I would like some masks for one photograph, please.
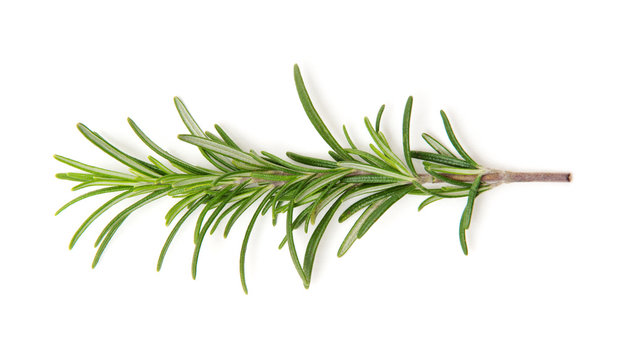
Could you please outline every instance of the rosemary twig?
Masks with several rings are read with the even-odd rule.
[[[459,142],[445,113],[441,112],[444,127],[455,152],[450,150],[435,138],[427,134],[421,136],[435,152],[411,151],[409,134],[413,99],[408,97],[403,118],[402,158],[396,154],[380,129],[384,105],[380,108],[374,125],[365,117],[365,125],[373,141],[368,151],[358,148],[344,126],[343,131],[349,147],[342,146],[325,125],[310,99],[298,67],[294,66],[294,77],[300,101],[311,123],[331,149],[331,161],[287,152],[289,161],[267,152],[244,151],[220,126],[215,125],[216,134],[201,129],[180,99],[174,99],[179,114],[190,134],[179,135],[179,139],[196,146],[211,167],[192,164],[169,153],[158,146],[129,118],[129,124],[140,140],[162,159],[150,157],[142,160],[125,153],[82,124],[78,124],[79,130],[90,142],[129,168],[127,173],[88,165],[56,154],[56,159],[81,171],[56,174],[59,179],[78,182],[73,191],[89,187],[99,187],[70,201],[59,209],[57,214],[73,204],[89,197],[109,193],[118,193],[94,211],[77,230],[70,242],[71,249],[90,225],[102,214],[122,201],[137,197],[136,201],[117,214],[103,230],[95,243],[98,248],[92,267],[96,266],[114,234],[128,216],[140,207],[167,195],[179,199],[165,215],[166,225],[170,225],[178,218],[163,246],[157,264],[157,272],[161,269],[166,254],[177,232],[192,214],[198,214],[194,234],[194,250],[191,272],[195,279],[201,246],[208,231],[212,234],[225,220],[224,236],[228,235],[238,218],[254,204],[259,204],[249,223],[241,246],[239,267],[242,287],[246,293],[245,257],[251,232],[258,217],[270,211],[274,225],[280,213],[286,218],[286,235],[279,247],[287,245],[294,265],[305,287],[309,287],[314,262],[320,241],[334,215],[346,202],[353,200],[338,218],[340,223],[357,213],[362,212],[341,244],[338,255],[344,255],[357,239],[361,238],[389,208],[406,195],[426,195],[418,210],[442,198],[467,198],[459,229],[460,244],[464,253],[468,253],[465,233],[470,225],[475,197],[503,183],[518,182],[569,182],[569,173],[526,173],[491,170],[483,167],[470,157]],[[294,230],[303,225],[306,231],[326,209],[312,234],[301,261],[293,235]],[[425,173],[419,173],[412,159],[421,160]]]

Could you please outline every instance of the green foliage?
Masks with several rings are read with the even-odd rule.
[[[287,152],[289,161],[267,152],[258,153],[241,149],[219,125],[215,125],[216,134],[202,130],[179,98],[173,98],[177,109],[190,134],[177,136],[181,140],[195,146],[214,169],[189,163],[165,151],[154,142],[129,118],[128,123],[139,139],[161,159],[149,155],[146,160],[141,160],[122,151],[82,124],[78,124],[78,129],[89,141],[128,168],[128,173],[92,166],[55,154],[56,159],[81,171],[56,174],[58,178],[79,183],[73,190],[94,186],[99,189],[82,194],[61,207],[56,214],[84,199],[108,193],[118,193],[94,211],[77,230],[70,242],[70,249],[97,218],[120,202],[138,198],[113,218],[102,231],[95,242],[97,250],[92,266],[96,266],[117,230],[128,216],[141,207],[162,197],[169,196],[179,199],[165,215],[166,226],[175,224],[164,243],[157,264],[157,272],[161,269],[166,254],[181,226],[194,214],[198,214],[194,234],[194,250],[190,273],[196,278],[199,255],[208,230],[212,233],[228,217],[223,236],[228,235],[241,216],[258,202],[246,230],[240,252],[240,276],[243,289],[246,293],[245,261],[250,235],[259,216],[271,211],[273,224],[282,212],[286,218],[286,235],[279,247],[287,245],[292,261],[305,287],[309,287],[312,271],[320,242],[329,224],[344,203],[353,200],[338,217],[340,223],[362,211],[342,243],[337,255],[343,256],[359,238],[363,237],[385,212],[406,195],[428,195],[418,209],[443,198],[467,197],[467,203],[460,222],[460,240],[463,251],[467,254],[465,232],[469,227],[475,197],[494,186],[481,181],[487,171],[470,158],[457,139],[445,114],[441,112],[447,135],[459,158],[431,135],[423,134],[423,138],[436,152],[411,151],[409,137],[412,106],[412,96],[407,99],[403,119],[403,159],[395,153],[380,128],[384,105],[380,108],[374,126],[366,117],[364,123],[373,142],[366,151],[357,147],[344,126],[343,131],[349,148],[343,147],[326,126],[310,99],[298,66],[294,66],[294,78],[301,103],[309,119],[319,134],[331,149],[329,153],[333,161]],[[293,233],[303,225],[306,232],[324,211],[304,250],[304,262],[300,261]],[[418,174],[412,159],[420,159],[427,174]]]

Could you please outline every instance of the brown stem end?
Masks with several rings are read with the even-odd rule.
[[[491,172],[482,176],[482,181],[485,183],[502,183],[525,182],[571,182],[572,178],[571,173],[561,173],[539,172],[504,172],[500,171],[498,172]],[[455,180],[466,182],[473,182],[477,175],[465,175],[445,174],[443,175]]]
[[[557,173],[535,172],[505,172],[503,182],[571,182],[571,173]]]

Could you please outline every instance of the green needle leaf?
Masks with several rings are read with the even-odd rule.
[[[227,189],[220,194],[218,192],[207,204],[207,206],[200,215],[201,219],[206,212],[215,205],[220,198],[219,204],[207,221],[201,228],[198,233],[197,231],[201,223],[200,220],[196,225],[196,233],[197,235],[194,239],[195,244],[193,258],[191,266],[191,271],[193,279],[196,279],[198,260],[203,240],[210,225],[214,220],[215,218],[234,197],[243,190],[247,183],[244,183],[229,191]]]
[[[239,265],[241,282],[242,287],[245,294],[248,294],[245,272],[245,261],[249,238],[255,224],[255,223],[263,208],[267,207],[268,200],[271,198],[275,189],[272,189],[268,195],[266,195],[254,213],[247,227],[241,248],[239,261]]]
[[[364,121],[367,129],[370,135],[381,151],[376,150],[371,144],[370,146],[384,161],[390,164],[399,171],[403,173],[407,173],[405,166],[397,156],[393,152],[388,145],[385,138],[383,134],[375,131],[371,124],[369,119],[365,116]]]
[[[202,236],[202,232],[205,236],[206,229],[202,231],[202,224],[206,214],[214,207],[221,203],[220,206],[224,206],[225,201],[220,201],[227,196],[231,196],[230,193],[234,187],[232,184],[228,186],[220,189],[209,199],[204,208],[200,213],[198,217],[194,231],[194,244],[196,244]],[[209,220],[208,225],[211,224]]]
[[[305,173],[309,172],[312,173],[316,173],[323,172],[325,169],[319,169],[300,166],[296,164],[291,163],[280,158],[272,154],[265,151],[260,152],[267,158],[267,160],[284,167],[289,169],[294,172]]]
[[[306,248],[303,267],[305,275],[305,280],[304,284],[305,288],[309,288],[313,266],[319,243],[325,231],[327,226],[347,195],[347,191],[337,199],[325,214],[312,234]]]
[[[210,174],[213,172],[210,170],[192,165],[172,155],[160,147],[149,138],[137,125],[132,119],[128,118],[128,122],[131,127],[135,133],[142,141],[146,145],[157,154],[163,158],[167,160],[179,169],[188,173],[199,174]]]
[[[115,186],[103,188],[86,193],[75,198],[64,205],[59,209],[58,209],[55,215],[59,214],[64,210],[70,206],[80,201],[89,197],[101,194],[126,190],[133,188],[130,186]]]
[[[306,88],[299,69],[298,65],[294,64],[294,78],[299,98],[309,119],[317,131],[327,144],[340,156],[344,159],[348,160],[352,159],[343,149],[333,136],[326,126],[313,105]]]
[[[192,135],[201,136],[199,137],[204,137],[205,135],[204,133],[191,115],[187,109],[185,105],[178,97],[174,97],[174,102],[178,112],[181,118],[185,125]]]
[[[382,115],[385,109],[385,105],[383,104],[380,108],[377,115],[376,120],[375,127],[375,131],[378,132],[380,131],[380,126]]]
[[[165,216],[166,226],[169,226],[174,219],[185,207],[190,206],[196,201],[205,195],[202,193],[198,193],[184,198],[179,201],[173,206],[172,206],[168,212]]]
[[[231,217],[226,225],[223,236],[225,238],[227,237],[232,227],[235,222],[241,215],[245,211],[256,201],[261,197],[268,191],[272,189],[271,185],[267,186],[262,189],[257,191],[240,206],[237,209]]]
[[[82,224],[77,230],[73,236],[71,240],[69,245],[69,249],[73,248],[79,238],[83,233],[100,215],[119,202],[132,196],[135,196],[136,194],[133,190],[128,190],[111,199],[106,202],[93,212]]]
[[[442,155],[451,157],[455,158],[455,155],[437,140],[430,135],[423,132],[422,137],[422,138],[437,152]]]
[[[215,128],[218,134],[219,134],[226,144],[237,150],[242,151],[242,150],[228,135],[219,125],[215,124]]]
[[[431,168],[426,168],[425,170],[432,176],[437,179],[443,182],[465,188],[470,188],[471,184],[461,181],[453,179],[438,173],[431,170]]]
[[[79,123],[77,126],[79,131],[92,143],[106,153],[120,162],[140,173],[152,177],[157,177],[163,174],[159,169],[152,165],[137,159],[119,150],[106,141],[83,124]]]
[[[392,195],[386,199],[373,211],[369,215],[358,230],[358,238],[361,238],[373,225],[393,204],[399,200],[406,194],[409,189],[405,189]]]
[[[185,178],[178,178],[177,181],[171,183],[174,188],[177,188],[202,184],[210,184],[214,186],[213,183],[220,177],[213,175],[198,175]],[[230,172],[235,175],[237,172]]]
[[[316,179],[308,184],[308,186],[301,192],[297,196],[297,201],[302,201],[306,197],[312,194],[316,191],[324,187],[328,184],[332,182],[336,181],[345,176],[351,173],[354,170],[345,170],[335,173],[326,175]]]
[[[398,170],[389,164],[378,157],[374,156],[374,155],[364,151],[356,149],[345,149],[348,153],[353,154],[358,156],[365,161],[369,165],[387,170]]]
[[[267,182],[276,182],[274,183],[281,182],[286,182],[294,180],[299,177],[295,175],[280,175],[270,172],[253,172],[248,175],[250,176],[258,181],[263,180]]]
[[[358,234],[361,226],[367,219],[386,199],[382,199],[377,201],[367,208],[363,213],[357,220],[346,236],[339,249],[337,255],[339,257],[343,256],[349,249],[358,238]]]
[[[296,269],[303,282],[303,284],[307,284],[307,279],[303,269],[300,263],[296,250],[293,237],[293,217],[294,203],[294,199],[298,194],[303,187],[301,185],[292,198],[289,202],[287,207],[286,228],[286,232],[287,242],[291,258]]]
[[[399,181],[391,177],[379,175],[359,175],[357,176],[348,176],[341,179],[341,182],[346,183],[391,183]]]
[[[352,149],[357,149],[356,145],[355,145],[350,136],[347,130],[345,125],[342,125],[343,131],[345,136],[348,143]]]
[[[112,225],[98,248],[97,252],[95,256],[92,264],[92,268],[95,268],[99,261],[102,254],[106,248],[114,234],[119,227],[126,218],[134,211],[138,208],[161,197],[165,196],[168,189],[162,189],[154,192],[130,206],[117,215],[110,223]]]
[[[412,158],[410,154],[410,141],[409,139],[411,114],[412,108],[413,100],[412,96],[409,96],[406,103],[403,118],[403,146],[404,158],[412,175],[416,177],[417,173],[412,162]]]
[[[157,264],[157,271],[160,271],[165,257],[170,246],[172,241],[180,228],[192,213],[196,210],[204,203],[210,198],[206,195],[192,205],[183,215],[178,221],[170,233],[163,246],[161,250]]]
[[[401,192],[402,189],[406,189],[409,190],[411,186],[405,185],[387,189],[368,196],[364,198],[357,201],[348,207],[340,216],[338,220],[341,224],[342,223],[357,212],[374,203],[377,201],[390,196],[397,193]]]
[[[414,180],[408,176],[397,173],[390,171],[381,169],[373,166],[351,162],[340,162],[339,164],[341,167],[359,170],[368,172],[373,174],[387,176],[398,180],[405,181],[409,181]]]
[[[453,131],[450,123],[444,111],[441,109],[440,113],[443,120],[443,123],[449,139],[456,150],[462,157],[465,160],[470,164],[476,168],[478,168],[478,164],[467,154],[457,139]]]
[[[115,229],[119,227],[126,218],[134,211],[144,205],[165,195],[169,190],[169,188],[164,186],[164,188],[153,192],[147,196],[137,201],[123,210],[113,218],[101,232],[94,244],[94,247],[98,247],[104,239],[111,231],[115,232]],[[111,236],[108,237],[111,239]]]
[[[475,180],[472,185],[469,191],[468,200],[465,208],[462,215],[460,223],[459,231],[460,243],[464,254],[468,256],[468,250],[465,231],[469,228],[475,199],[478,194],[481,181],[482,177],[480,174]]]
[[[456,167],[472,169],[476,169],[476,167],[465,161],[455,158],[438,154],[431,153],[422,151],[411,151],[408,156],[418,159],[427,161],[451,166]]]
[[[302,210],[300,214],[297,215],[293,222],[292,226],[294,230],[300,227],[310,216],[311,209],[310,207],[306,207],[306,208]],[[287,242],[287,234],[286,234],[278,246],[278,248],[280,251]]]
[[[148,160],[160,170],[166,174],[171,175],[176,173],[170,169],[161,162],[152,156],[147,156]]]
[[[191,134],[198,137],[203,138],[207,137],[206,135],[195,121],[187,109],[185,105],[178,97],[174,97],[174,102],[180,116],[183,122]],[[226,162],[221,159],[214,154],[210,153],[205,149],[201,147],[198,147],[203,156],[214,166],[220,170],[224,172],[234,168],[229,166]]]
[[[421,203],[418,208],[419,213],[424,207],[425,207],[430,204],[439,200],[443,198],[442,197],[434,196],[429,196],[423,201]]]
[[[321,210],[325,207],[338,196],[344,192],[353,193],[355,189],[353,189],[354,185],[352,184],[346,184],[342,186],[333,183],[324,191],[323,191],[319,198],[309,207],[310,211],[310,215],[306,223],[305,232],[308,233],[308,223],[315,224],[316,219]]]
[[[291,159],[302,164],[319,167],[328,168],[330,169],[338,167],[336,162],[325,160],[320,159],[312,157],[296,154],[292,152],[287,152],[286,155]]]
[[[244,205],[249,199],[242,199],[232,203],[234,201],[230,200],[231,205],[226,208],[219,216],[215,221],[213,225],[210,230],[210,234],[213,235],[216,230],[218,226],[226,216]],[[226,238],[226,236],[223,237]]]
[[[122,179],[131,180],[135,180],[136,176],[119,172],[109,170],[93,166],[87,165],[75,160],[58,155],[54,155],[54,158],[59,161],[68,165],[95,175],[105,176],[106,177]]]
[[[331,157],[331,158],[337,162],[346,160],[335,152],[331,150],[329,150],[328,153]]]
[[[199,147],[199,149],[203,156],[214,166],[218,169],[223,172],[233,171],[237,169],[233,166],[233,165],[217,156],[215,153],[206,151],[206,149]]]
[[[449,174],[462,175],[475,175],[482,174],[485,170],[478,168],[479,169],[461,168],[453,167],[426,162],[423,163],[425,168],[436,172]]]
[[[221,182],[222,180],[230,178],[239,177],[250,176],[252,172],[242,171],[232,171],[220,175],[213,180],[212,181],[212,186],[215,186]]]
[[[261,166],[262,164],[258,162],[252,157],[245,153],[230,147],[204,138],[191,135],[180,135],[177,137],[181,140],[197,146],[201,148],[215,152],[225,156],[229,158],[233,159],[249,164],[257,166]]]
[[[247,198],[255,190],[251,189],[247,192],[245,192],[247,182],[245,182],[230,193],[228,197],[223,198],[219,206],[211,215],[201,231],[206,232],[209,228],[210,224],[213,224],[209,231],[211,235],[215,232],[220,222],[229,214],[236,209],[240,207],[246,202],[252,200]],[[224,237],[227,237],[226,233]],[[201,235],[202,238],[205,235]]]
[[[80,182],[90,182],[94,181],[95,177],[93,175],[89,174],[77,173],[70,172],[68,173],[60,173],[56,174],[56,178],[63,180],[66,180]],[[110,181],[115,181],[113,180],[107,180]],[[123,181],[126,182],[128,181]]]
[[[74,187],[70,190],[75,191],[80,190],[87,187],[96,186],[129,186],[133,187],[142,183],[137,183],[133,181],[114,180],[96,181],[90,181],[86,180]],[[63,178],[69,180],[79,181],[79,180],[67,178]],[[61,179],[64,177],[56,176]],[[59,175],[61,174],[56,174]],[[65,175],[67,174],[62,174]]]
[[[396,163],[398,162],[394,161],[391,157],[389,157],[380,150],[373,145],[375,144],[371,144],[368,146],[372,149],[376,155],[377,153],[379,160],[380,158],[385,165],[386,163],[386,166],[377,166],[386,169],[392,169],[400,173],[407,173],[407,170],[401,166]]]

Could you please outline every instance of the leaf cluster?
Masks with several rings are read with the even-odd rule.
[[[324,123],[310,99],[299,69],[294,66],[294,78],[299,98],[307,116],[318,133],[330,148],[328,160],[288,152],[285,159],[268,152],[242,149],[218,124],[214,126],[215,132],[203,131],[179,98],[174,98],[175,106],[189,134],[179,135],[180,140],[193,145],[199,150],[209,166],[191,164],[164,150],[154,142],[129,118],[128,123],[139,139],[159,157],[149,156],[144,161],[122,151],[81,123],[77,127],[84,137],[97,147],[127,167],[128,172],[119,172],[89,165],[63,156],[55,155],[56,159],[82,172],[57,173],[57,178],[77,182],[73,190],[96,188],[73,199],[59,209],[57,214],[73,204],[90,197],[110,193],[114,195],[88,216],[72,237],[69,247],[73,247],[89,226],[101,215],[119,203],[130,199],[132,203],[120,211],[102,230],[95,242],[97,250],[92,266],[96,266],[117,230],[128,216],[146,204],[167,196],[178,199],[165,215],[166,226],[174,224],[162,247],[157,265],[159,271],[178,231],[192,215],[196,216],[193,239],[194,249],[191,265],[192,277],[196,277],[200,252],[207,233],[211,234],[218,228],[223,228],[223,236],[227,237],[237,220],[250,209],[253,213],[245,232],[240,250],[239,265],[241,284],[246,293],[245,261],[250,235],[259,216],[269,214],[274,226],[282,214],[287,232],[279,247],[287,247],[293,264],[305,287],[309,287],[316,254],[327,227],[342,207],[337,222],[342,222],[360,213],[340,245],[337,256],[343,256],[357,240],[364,236],[386,211],[408,194],[427,196],[418,209],[443,198],[468,197],[460,223],[460,241],[464,254],[468,253],[465,232],[469,226],[475,197],[492,187],[482,182],[482,176],[487,172],[469,156],[456,138],[446,114],[441,112],[446,133],[458,156],[429,134],[421,136],[435,152],[411,151],[409,135],[413,98],[407,99],[403,117],[401,156],[397,155],[380,128],[384,105],[379,110],[374,122],[365,116],[364,124],[372,140],[366,150],[358,148],[343,125],[346,144],[339,143]],[[293,233],[300,228],[309,233],[310,225],[314,226],[301,258]],[[425,174],[418,174],[412,159],[421,160]],[[472,176],[473,181],[460,180],[461,175]]]

